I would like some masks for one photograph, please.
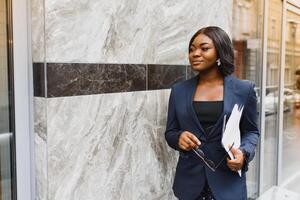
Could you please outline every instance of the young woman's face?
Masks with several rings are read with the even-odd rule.
[[[212,40],[207,36],[204,34],[199,34],[194,40],[189,50],[189,60],[193,70],[201,72],[201,71],[205,71],[213,68],[216,67],[217,53],[217,52]]]

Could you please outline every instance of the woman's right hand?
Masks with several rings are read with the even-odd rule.
[[[178,141],[179,147],[183,150],[188,151],[201,145],[201,143],[199,139],[193,134],[187,131],[185,131],[180,135],[179,139],[179,143]]]

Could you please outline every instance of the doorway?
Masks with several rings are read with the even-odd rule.
[[[11,5],[9,1],[4,0],[0,0],[0,67],[0,200],[10,200],[15,199],[16,193],[15,174],[15,150],[13,128],[13,93],[12,76],[11,47],[9,41],[11,36],[11,32],[9,29],[9,23],[11,18],[10,13]]]
[[[299,148],[300,144],[300,8],[288,1],[286,7],[285,28],[286,26],[285,41],[285,46],[284,65],[281,67],[284,67],[283,86],[283,107],[289,111],[283,113],[282,146],[282,150],[281,167],[281,172],[280,185],[289,190],[300,194],[300,162],[299,158],[300,150]]]

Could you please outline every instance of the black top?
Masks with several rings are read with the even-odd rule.
[[[212,128],[215,124],[219,118],[223,111],[223,101],[193,101],[193,105],[197,115],[199,121],[207,134],[209,133],[210,128]]]

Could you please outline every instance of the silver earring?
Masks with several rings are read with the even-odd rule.
[[[218,59],[216,60],[217,66],[221,66],[221,62],[220,59]]]

